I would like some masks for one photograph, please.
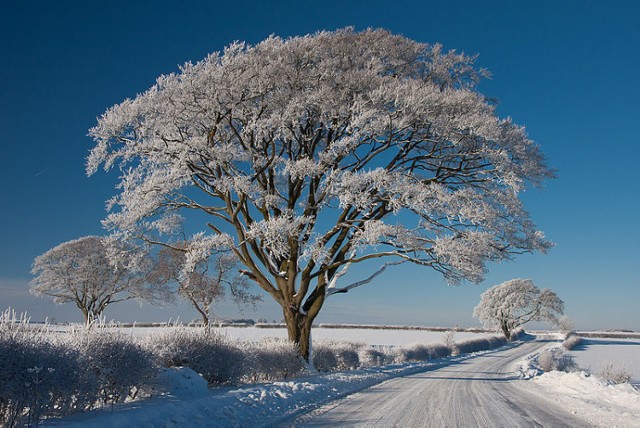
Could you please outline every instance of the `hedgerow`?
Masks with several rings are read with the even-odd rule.
[[[204,378],[210,386],[277,381],[299,376],[311,369],[299,356],[298,348],[285,339],[266,339],[256,343],[231,340],[213,330],[191,327],[172,327],[159,334],[137,337],[110,326],[98,323],[85,328],[75,328],[58,331],[52,327],[29,324],[25,316],[17,317],[12,311],[0,312],[0,426],[34,426],[44,419],[62,417],[70,414],[113,405],[163,392],[157,384],[161,370],[173,367],[188,367]],[[426,361],[464,353],[481,351],[503,345],[506,341],[498,336],[458,342],[449,341],[445,344],[417,344],[406,346],[385,346],[373,347],[359,343],[323,341],[314,344],[312,365],[319,371],[340,371],[398,363]]]

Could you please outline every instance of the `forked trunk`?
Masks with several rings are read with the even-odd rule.
[[[295,344],[298,348],[301,356],[306,362],[310,362],[310,338],[311,328],[313,320],[307,316],[293,309],[289,309],[285,308],[284,311],[285,320],[287,328],[289,340]]]

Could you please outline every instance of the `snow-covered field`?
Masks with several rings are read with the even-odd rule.
[[[632,384],[640,386],[640,339],[597,338],[584,338],[580,346],[570,351],[569,354],[573,356],[576,362],[581,369],[587,370],[596,375],[600,372],[605,364],[613,364],[615,367],[623,369],[631,375]]]
[[[475,339],[495,336],[499,333],[488,332],[480,333],[461,330],[443,331],[435,331],[415,329],[363,328],[328,328],[318,327],[312,329],[312,336],[314,341],[328,341],[360,343],[375,346],[401,346],[405,345],[443,343],[448,340],[458,342]],[[241,327],[227,326],[225,327],[211,327],[212,331],[228,339],[255,342],[270,338],[276,338],[287,339],[286,327],[263,327],[245,326]],[[175,327],[115,327],[118,331],[135,336],[151,336],[164,333]],[[70,326],[54,326],[54,330],[63,332],[68,330]]]
[[[608,362],[615,364],[630,363],[625,366],[630,372],[632,368],[637,368],[640,363],[640,339],[608,339],[590,338],[582,340],[584,344],[567,353],[575,358],[582,370],[571,372],[553,371],[542,374],[535,366],[533,355],[517,364],[514,368],[522,377],[530,380],[524,384],[528,391],[541,397],[550,398],[571,413],[580,417],[591,426],[606,427],[640,427],[640,388],[629,383],[617,384],[609,384],[597,376],[599,369],[583,370],[590,369],[589,365],[599,367]],[[559,347],[559,343],[549,344],[548,348]],[[633,376],[637,380],[637,370]]]
[[[399,346],[419,343],[423,344],[444,343],[446,334],[451,334],[454,342],[485,337],[495,336],[495,333],[474,333],[462,331],[447,332],[419,330],[365,329],[351,328],[314,328],[311,333],[314,341],[343,341],[373,345]],[[215,330],[228,337],[248,341],[258,341],[264,338],[272,337],[287,338],[287,331],[283,328],[265,328],[247,327],[241,328],[226,327]]]

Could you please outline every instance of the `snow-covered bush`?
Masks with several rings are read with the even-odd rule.
[[[76,408],[85,409],[88,404],[80,393],[82,387],[81,372],[76,353],[64,347],[45,341],[25,340],[21,338],[17,340],[0,336],[0,408],[0,424],[13,425],[37,425],[39,420],[46,415],[62,416],[71,412]]]
[[[582,343],[582,339],[581,337],[574,334],[569,334],[562,344],[562,347],[566,350],[571,350],[575,348],[581,344]]]
[[[153,353],[136,342],[129,336],[103,328],[99,328],[80,334],[79,347],[81,364],[89,371],[99,400],[104,404],[113,404],[124,401],[128,398],[133,398],[153,380],[157,373],[157,368]]]
[[[395,362],[400,363],[415,361],[428,361],[433,359],[442,358],[452,355],[452,349],[442,344],[414,344],[394,349],[394,358]]]
[[[571,372],[579,369],[572,356],[564,354],[560,348],[553,348],[551,349],[547,349],[541,352],[538,356],[538,365],[543,372],[558,371]]]
[[[556,358],[553,352],[547,349],[541,352],[538,356],[538,365],[543,372],[548,372],[556,370],[557,366],[556,362]]]
[[[335,354],[332,349],[328,346],[323,344],[315,344],[313,351],[312,358],[313,364],[315,368],[319,371],[329,371],[336,370],[338,365],[338,361]]]
[[[247,344],[241,348],[245,358],[245,362],[243,370],[242,381],[249,382],[272,381],[277,381],[287,379],[295,376],[303,372],[305,368],[305,364],[298,352],[294,344],[286,340],[274,338],[267,338],[256,344]]]
[[[429,351],[430,359],[434,359],[443,358],[453,355],[454,348],[443,344],[429,344],[428,347]],[[455,349],[457,350],[457,346]]]
[[[474,339],[462,341],[457,343],[456,345],[459,354],[463,354],[467,353],[476,352],[484,350],[489,349],[490,343],[487,339],[483,338],[478,339]]]
[[[338,363],[338,370],[349,370],[358,368],[360,366],[359,355],[358,350],[365,346],[361,344],[357,344],[346,342],[338,342],[332,344]]]
[[[391,362],[393,362],[393,357],[388,353],[386,353],[381,350],[370,347],[363,347],[359,350],[358,354],[361,366],[366,367],[372,367],[381,366]]]
[[[242,350],[214,332],[200,329],[178,328],[154,339],[152,347],[160,362],[163,367],[189,367],[201,375],[210,385],[236,383],[243,377],[243,368],[245,364],[245,355]]]
[[[506,339],[504,337],[493,336],[487,337],[463,341],[456,344],[459,354],[463,354],[477,352],[492,349],[503,345],[507,343]]]
[[[0,426],[36,425],[44,416],[60,416],[90,407],[91,399],[87,396],[83,380],[83,370],[78,361],[78,354],[76,350],[50,340],[45,327],[29,325],[26,316],[16,317],[14,312],[6,311],[0,315]]]
[[[573,357],[569,355],[561,354],[558,360],[557,366],[559,371],[570,372],[574,372],[580,369],[579,368]]]
[[[631,380],[631,375],[625,367],[619,367],[614,364],[610,362],[603,364],[598,376],[604,380],[609,384],[614,384],[629,383]]]
[[[347,342],[320,342],[314,346],[313,363],[317,370],[322,371],[345,370],[357,369],[360,366],[359,351],[364,345]]]
[[[420,344],[412,344],[401,348],[396,351],[396,362],[401,363],[413,361],[427,361],[429,358],[429,352],[428,348],[424,345]]]

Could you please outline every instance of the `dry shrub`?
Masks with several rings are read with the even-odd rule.
[[[157,374],[157,368],[154,355],[150,350],[144,348],[129,336],[107,329],[98,329],[84,334],[79,347],[81,365],[89,370],[97,395],[104,404],[113,404],[123,402],[129,398],[134,399],[141,388],[151,383]]]
[[[582,343],[582,339],[580,336],[574,335],[569,335],[562,344],[563,348],[566,350],[570,350],[574,349]]]
[[[564,354],[561,349],[553,348],[555,349],[548,349],[541,352],[538,357],[538,365],[543,372],[558,371],[570,372],[578,370],[578,368],[572,356]]]
[[[243,369],[245,365],[245,355],[239,347],[214,332],[202,329],[184,328],[177,328],[160,336],[154,340],[152,346],[161,366],[166,367],[188,367],[200,374],[211,385],[237,383],[243,376]]]
[[[393,358],[389,354],[381,350],[370,347],[362,347],[359,352],[359,359],[362,367],[371,367],[382,366],[389,363],[393,362]]]
[[[604,380],[609,384],[615,384],[630,383],[631,379],[631,375],[628,370],[624,367],[620,367],[615,365],[614,363],[609,362],[603,364],[598,376]]]
[[[364,348],[365,345],[347,342],[321,342],[314,346],[312,360],[313,358],[313,364],[317,370],[322,371],[347,370],[355,369],[360,367],[359,351]]]
[[[268,338],[256,344],[250,343],[246,343],[242,348],[245,358],[245,362],[241,381],[246,382],[277,381],[287,379],[300,374],[305,370],[305,364],[302,358],[299,356],[297,347],[286,339]]]

